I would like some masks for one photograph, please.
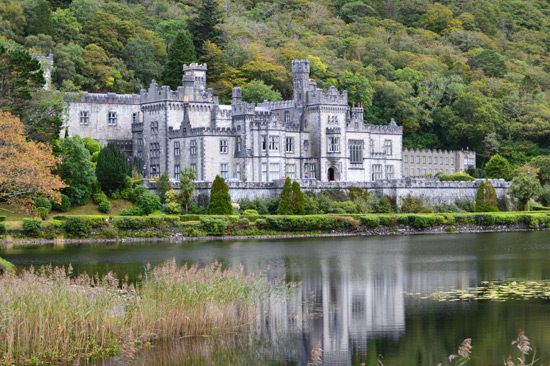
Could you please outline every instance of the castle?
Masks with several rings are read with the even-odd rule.
[[[70,103],[66,125],[69,135],[89,136],[104,144],[113,142],[139,160],[140,171],[145,177],[154,178],[165,172],[176,181],[184,167],[194,168],[198,181],[211,181],[218,175],[231,181],[270,182],[286,177],[322,181],[361,182],[402,177],[402,128],[392,120],[388,125],[370,125],[363,123],[363,106],[349,107],[347,91],[340,92],[333,85],[325,92],[318,88],[315,81],[310,78],[309,60],[293,60],[292,65],[294,95],[292,100],[254,104],[243,102],[241,88],[233,88],[231,105],[220,105],[212,89],[206,89],[207,64],[184,65],[183,84],[174,91],[168,86],[159,87],[155,81],[138,95],[99,94],[85,93],[76,101]]]

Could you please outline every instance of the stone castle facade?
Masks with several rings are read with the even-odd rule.
[[[167,86],[159,87],[155,81],[138,95],[97,94],[85,93],[75,102],[70,102],[67,124],[69,135],[90,136],[104,144],[113,141],[137,158],[143,175],[152,178],[165,172],[176,181],[185,166],[195,169],[199,181],[211,181],[218,175],[233,181],[269,182],[286,177],[322,181],[361,182],[402,177],[402,128],[392,120],[388,125],[373,125],[363,124],[363,107],[348,107],[347,91],[339,92],[333,85],[326,93],[309,77],[310,67],[308,60],[294,60],[292,64],[294,95],[293,100],[252,104],[243,102],[241,88],[234,88],[231,105],[220,105],[212,90],[206,88],[207,64],[184,65],[184,74],[181,86],[174,90]]]
[[[438,174],[436,173],[452,174],[464,171],[470,166],[475,166],[476,155],[474,151],[462,150],[451,151],[447,150],[415,149],[403,148],[403,177],[419,177]]]

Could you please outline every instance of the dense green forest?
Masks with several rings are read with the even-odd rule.
[[[152,79],[176,87],[181,79],[181,63],[196,61],[208,63],[208,83],[225,103],[229,100],[232,86],[243,87],[248,100],[291,98],[292,92],[291,59],[309,59],[313,76],[321,89],[333,84],[350,92],[350,103],[364,103],[366,123],[385,124],[393,117],[405,129],[404,144],[410,147],[458,149],[466,147],[477,150],[481,166],[497,152],[518,167],[534,156],[548,154],[550,137],[550,56],[550,2],[541,0],[462,0],[434,2],[429,0],[267,0],[131,0],[127,1],[75,0],[0,0],[0,44],[7,49],[22,47],[33,55],[54,54],[53,82],[57,89],[74,91],[133,93],[148,86]]]

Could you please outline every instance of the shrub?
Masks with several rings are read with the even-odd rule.
[[[486,173],[487,178],[500,178],[504,179],[508,181],[510,179],[512,171],[509,163],[506,158],[502,157],[498,154],[496,154],[488,161],[484,168]]]
[[[42,219],[42,220],[46,220],[49,212],[48,212],[47,208],[43,207],[36,207],[34,211],[36,215]]]
[[[54,202],[52,205],[52,208],[57,211],[68,212],[71,206],[71,201],[69,197],[63,194],[61,194],[61,203],[58,203],[60,204]]]
[[[131,175],[131,168],[125,154],[119,149],[118,149],[114,143],[110,143],[100,151],[96,168],[97,179],[103,190],[110,192],[125,186],[126,176]]]
[[[243,215],[248,216],[255,216],[259,215],[258,211],[257,211],[254,209],[246,209],[243,213]]]
[[[267,223],[266,219],[257,219],[255,222],[256,227],[260,229],[264,229],[267,228]]]
[[[250,220],[249,220],[246,218],[241,218],[240,220],[239,218],[238,225],[243,228],[247,228],[250,224]]]
[[[6,226],[4,222],[0,222],[0,235],[5,235],[7,233]]]
[[[361,215],[360,220],[361,225],[369,227],[375,227],[380,225],[380,218],[376,216],[362,216]]]
[[[233,208],[231,204],[231,198],[229,194],[229,189],[227,184],[224,179],[217,175],[212,185],[210,195],[210,200],[208,204],[208,215],[231,215],[233,212]]]
[[[397,219],[397,223],[401,225],[408,225],[409,223],[409,218],[410,217],[402,215],[404,216],[398,216]]]
[[[140,184],[141,185],[137,185],[133,190],[132,194],[130,198],[132,201],[137,202],[138,198],[144,194],[148,192],[147,188],[144,186]]]
[[[537,217],[533,215],[521,215],[521,221],[525,224],[534,229],[539,227],[539,221]]]
[[[52,204],[51,202],[41,198],[36,198],[35,201],[35,207],[38,208],[45,208],[47,211],[48,214],[50,212],[52,208]]]
[[[474,203],[466,199],[461,199],[463,200],[459,200],[455,201],[456,206],[461,210],[467,212],[473,212],[474,210]]]
[[[461,224],[471,224],[475,223],[474,216],[472,215],[456,215],[455,218],[455,222]]]
[[[205,232],[209,235],[213,235],[217,236],[224,235],[226,230],[228,226],[228,222],[222,219],[208,218],[202,218],[200,224],[200,229]]]
[[[163,207],[163,211],[169,214],[174,214],[178,215],[181,214],[182,209],[181,205],[177,202],[171,201],[169,203],[167,199],[167,203],[166,203],[161,207]]]
[[[153,212],[161,209],[161,205],[160,198],[155,194],[148,192],[146,192],[139,197],[137,201],[137,206],[140,208],[144,215],[148,215]]]
[[[188,237],[199,237],[203,235],[197,228],[193,227],[188,227],[183,230],[184,235]]]
[[[120,198],[125,199],[131,199],[133,194],[133,189],[131,188],[125,188],[119,191]]]
[[[433,223],[430,219],[430,217],[421,216],[415,215],[411,215],[409,216],[408,217],[409,225],[416,228],[425,228],[429,226]]]
[[[4,222],[6,220],[6,216],[0,216],[0,222]]]
[[[494,212],[498,211],[497,204],[497,195],[493,185],[490,181],[486,179],[485,181],[481,181],[478,188],[476,195],[476,205],[475,207],[477,212]]]
[[[402,199],[401,208],[401,212],[408,213],[417,213],[421,211],[422,209],[422,205],[419,199],[416,198],[409,195]]]
[[[133,206],[131,207],[126,209],[122,209],[121,213],[119,214],[122,216],[141,216],[144,214],[140,207],[134,206]]]
[[[76,217],[69,217],[65,220],[63,229],[64,228],[65,232],[74,236],[81,237],[86,237],[90,230],[90,227],[83,218],[74,216]]]
[[[498,215],[497,217],[496,215],[495,222],[496,224],[505,225],[510,225],[517,224],[518,222],[518,216],[516,215]]]
[[[495,224],[496,218],[496,216],[491,214],[477,214],[472,216],[474,216],[474,218],[475,222],[480,225],[491,225]]]
[[[379,217],[380,223],[380,225],[387,226],[389,226],[393,224],[393,221],[395,221],[395,218],[387,216],[381,216]]]
[[[107,213],[111,211],[111,203],[108,201],[103,201],[99,203],[98,208],[100,212]]]
[[[456,230],[457,229],[453,226],[449,226],[445,229],[449,232],[455,232]]]
[[[95,204],[99,204],[100,203],[108,200],[106,194],[102,192],[98,192],[100,193],[95,193],[93,196],[93,200]]]
[[[392,208],[390,200],[387,196],[382,196],[375,204],[375,212],[380,213],[390,213],[392,212]]]
[[[550,206],[550,184],[547,183],[542,186],[542,190],[540,195],[539,196],[539,200],[542,204],[544,206]]]
[[[23,228],[25,232],[32,234],[37,234],[40,230],[42,226],[42,220],[39,218],[35,219],[29,218],[24,218],[23,221]]]
[[[439,176],[441,182],[442,181],[472,181],[476,179],[464,172],[456,172],[458,173],[450,174],[443,174]]]

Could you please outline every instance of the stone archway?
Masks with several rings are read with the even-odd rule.
[[[330,181],[334,181],[335,179],[335,172],[334,167],[333,169],[332,167],[328,169],[327,176],[327,180]]]

